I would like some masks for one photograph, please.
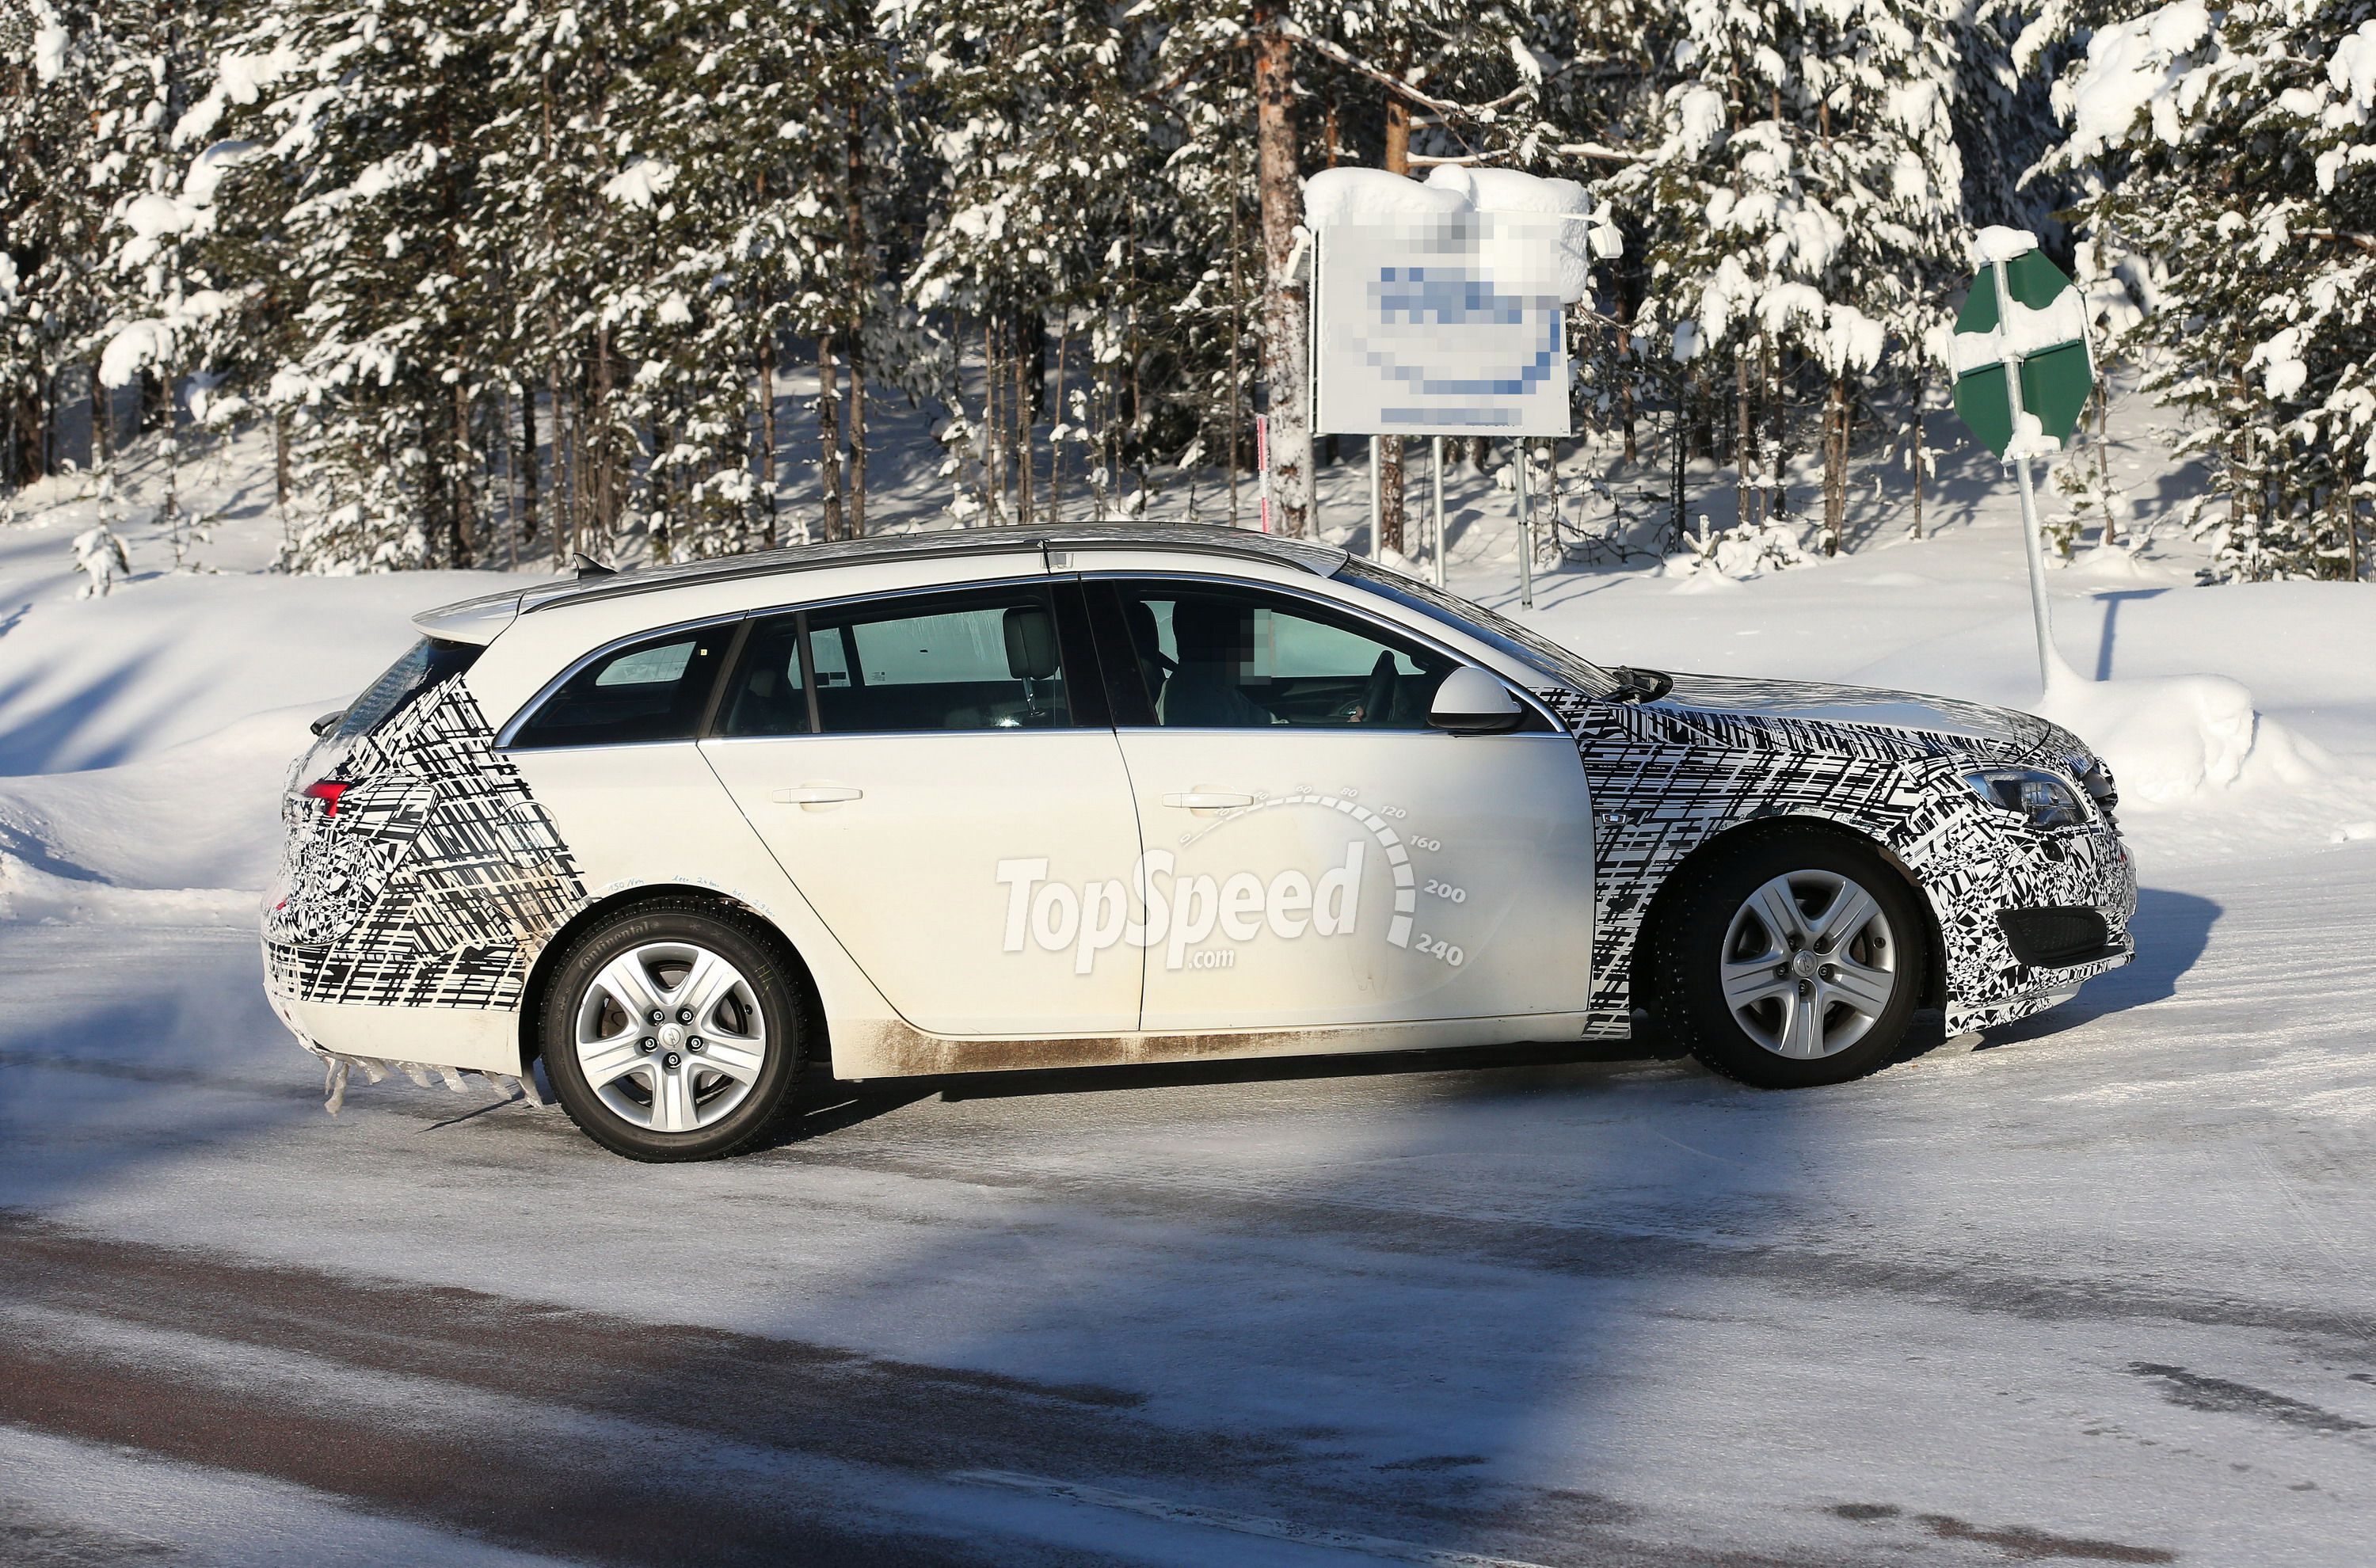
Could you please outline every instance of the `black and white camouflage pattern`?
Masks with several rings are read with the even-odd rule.
[[[1761,819],[1794,816],[1832,822],[1880,842],[1915,874],[1939,922],[1944,956],[1947,1027],[1952,1033],[2009,1021],[2042,1008],[2085,979],[2127,961],[2125,925],[2136,907],[2133,866],[2108,822],[2039,832],[1982,801],[1961,778],[1978,766],[2041,766],[2078,771],[2098,765],[2078,739],[2043,719],[1982,705],[1848,687],[1678,675],[1673,691],[1656,702],[1613,702],[1558,690],[1539,694],[1576,735],[1596,812],[1596,920],[1589,1034],[1622,1035],[1631,1030],[1632,961],[1649,901],[1685,857],[1723,832]],[[2122,951],[2070,968],[2035,969],[2017,961],[1996,918],[2002,909],[2077,905],[2102,910]],[[1903,716],[1907,723],[1875,722],[1878,715]]]
[[[493,750],[492,730],[458,674],[421,695],[374,733],[352,742],[342,754],[310,754],[291,775],[281,870],[267,900],[264,929],[267,982],[278,994],[301,1001],[485,1009],[517,1006],[529,967],[554,932],[588,901],[584,883],[549,814],[530,794],[516,767]],[[333,816],[293,790],[318,778],[350,782]]]

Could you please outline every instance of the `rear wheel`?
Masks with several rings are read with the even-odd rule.
[[[563,954],[544,998],[541,1052],[559,1099],[581,1130],[613,1152],[653,1162],[730,1155],[763,1135],[789,1105],[806,1054],[806,1022],[799,988],[757,922],[729,909],[681,899],[626,909],[589,928]]]
[[[1775,1088],[1841,1082],[1875,1070],[1897,1051],[1919,996],[1926,947],[1919,907],[1907,881],[1875,853],[1843,837],[1812,831],[1762,840],[1689,875],[1654,944],[1661,1020],[1705,1064],[1744,1082]]]

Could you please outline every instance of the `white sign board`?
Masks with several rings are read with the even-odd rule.
[[[1579,296],[1586,229],[1581,211],[1496,210],[1479,207],[1476,181],[1435,179],[1424,185],[1373,170],[1336,170],[1313,177],[1306,202],[1315,234],[1313,349],[1316,430],[1348,434],[1565,435],[1572,431],[1563,302]],[[1520,199],[1546,191],[1556,203],[1582,208],[1581,190],[1570,184],[1493,172],[1508,183],[1525,182]]]

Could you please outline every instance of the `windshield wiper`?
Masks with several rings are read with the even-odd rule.
[[[1619,665],[1609,671],[1619,683],[1610,695],[1612,700],[1647,702],[1663,697],[1673,688],[1673,677],[1666,672]]]

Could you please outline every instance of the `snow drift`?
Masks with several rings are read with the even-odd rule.
[[[2113,770],[2124,801],[2153,805],[2175,804],[2241,784],[2263,782],[2296,787],[2320,782],[2336,770],[2328,754],[2256,710],[2251,691],[2239,682],[2222,676],[2200,674],[2093,682],[2066,672],[2051,683],[2035,711],[2078,734],[2102,755]]]

